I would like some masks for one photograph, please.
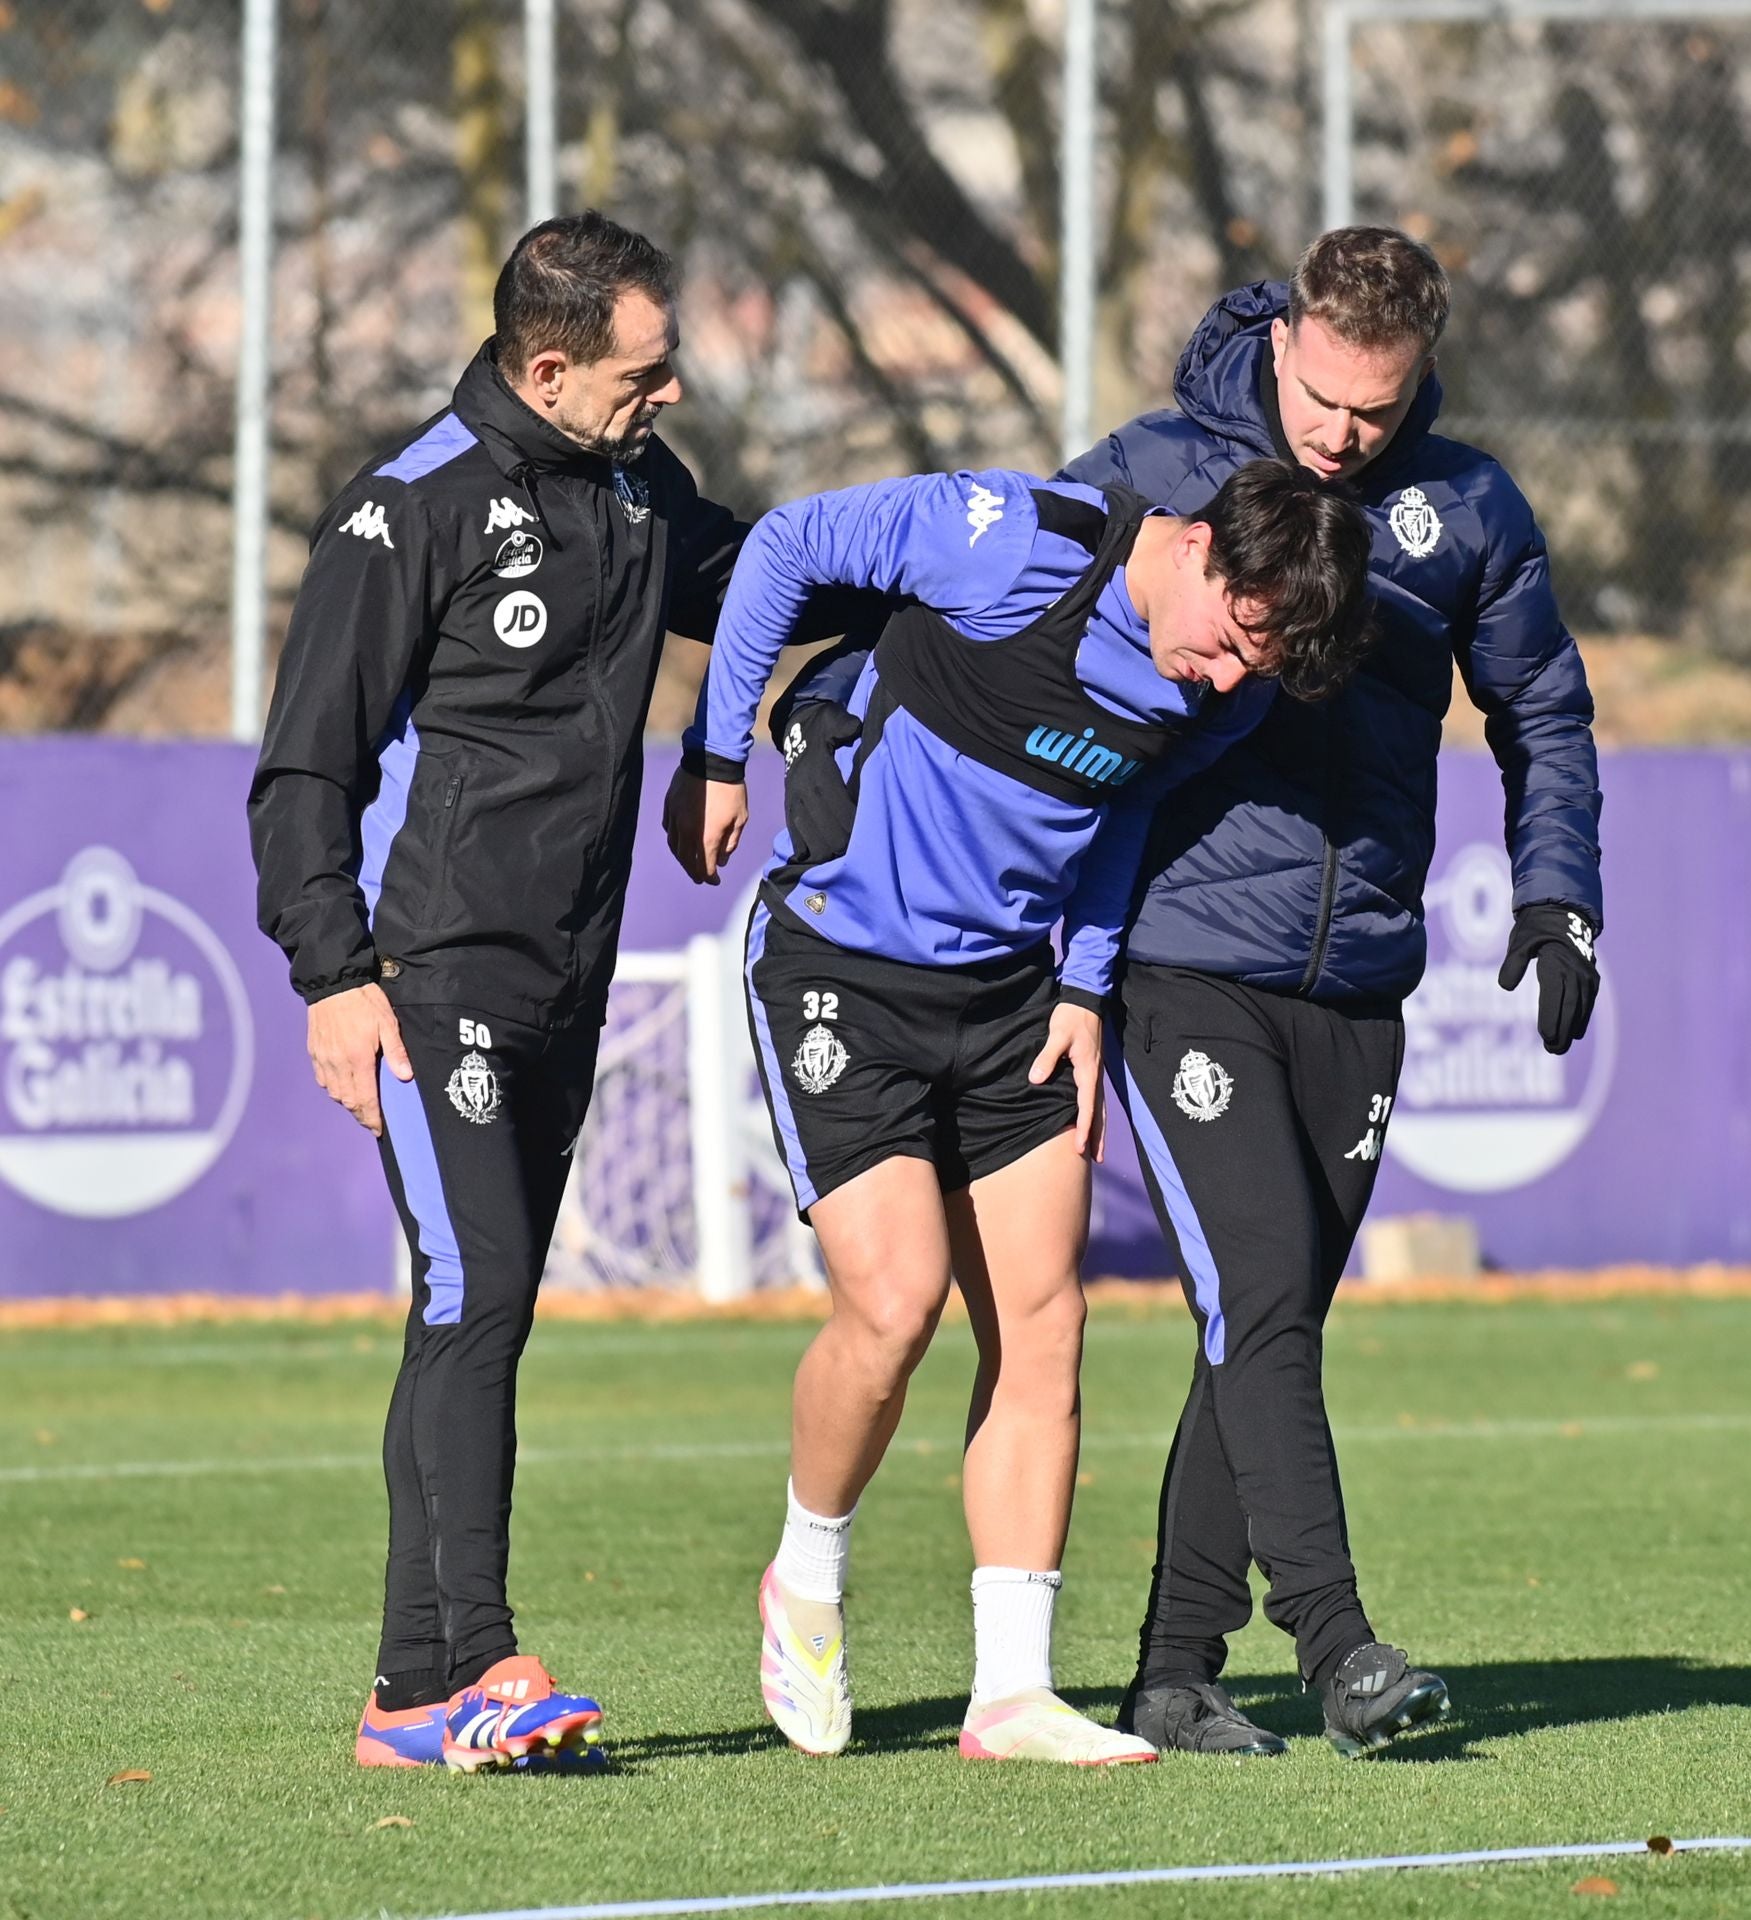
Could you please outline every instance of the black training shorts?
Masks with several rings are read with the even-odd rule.
[[[944,1192],[957,1191],[1011,1163],[1076,1123],[1075,1079],[1066,1060],[1043,1086],[1030,1085],[1027,1072],[1045,1042],[1057,991],[1052,956],[1046,941],[1019,955],[967,966],[920,966],[839,947],[761,904],[755,906],[748,933],[745,973],[755,1052],[780,1154],[789,1168],[800,1211],[883,1160],[900,1156],[932,1161]]]

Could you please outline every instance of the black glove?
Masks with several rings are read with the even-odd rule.
[[[1498,984],[1510,992],[1519,985],[1532,959],[1537,959],[1539,992],[1538,1028],[1547,1052],[1560,1056],[1586,1032],[1598,993],[1599,977],[1594,954],[1595,929],[1588,917],[1557,902],[1524,906],[1517,910]]]
[[[785,737],[795,711],[811,704],[826,702],[845,707],[851,700],[863,668],[876,643],[877,632],[861,631],[847,634],[842,640],[807,660],[775,700],[769,717],[772,742],[783,751]]]

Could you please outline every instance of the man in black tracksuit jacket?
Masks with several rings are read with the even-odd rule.
[[[746,526],[708,500],[651,425],[677,398],[672,267],[652,245],[592,213],[539,226],[512,253],[495,296],[496,333],[462,375],[452,405],[358,475],[320,517],[290,626],[249,805],[263,927],[288,954],[294,987],[310,1005],[310,1047],[319,1082],[374,1132],[413,1256],[413,1301],[384,1444],[392,1514],[379,1677],[357,1744],[360,1763],[509,1767],[544,1740],[568,1749],[594,1727],[576,1705],[532,1710],[552,1680],[518,1653],[505,1594],[517,1368],[576,1136],[585,1114],[632,854],[646,716],[665,629],[708,639]],[[444,1702],[483,1687],[487,1710],[444,1718]]]
[[[1132,1119],[1147,1180],[1200,1330],[1194,1377],[1163,1483],[1154,1585],[1121,1724],[1165,1747],[1268,1753],[1283,1744],[1239,1715],[1217,1683],[1229,1636],[1250,1616],[1249,1562],[1268,1579],[1267,1615],[1296,1638],[1303,1678],[1322,1693],[1328,1733],[1342,1752],[1366,1751],[1445,1708],[1445,1687],[1376,1640],[1359,1600],[1321,1384],[1321,1328],[1372,1190],[1404,1052],[1401,1008],[1425,965],[1422,892],[1435,840],[1436,758],[1456,662],[1502,771],[1516,919],[1500,981],[1511,989],[1536,961],[1543,1043],[1558,1054],[1584,1033],[1598,985],[1592,945],[1602,923],[1592,705],[1580,657],[1556,610],[1543,538],[1518,487],[1490,456],[1432,431],[1441,398],[1432,353],[1448,311],[1447,277],[1428,251],[1389,228],[1329,232],[1304,255],[1292,282],[1236,289],[1213,308],[1180,359],[1175,409],[1131,421],[1067,469],[1089,484],[1127,483],[1173,511],[1191,507],[1243,462],[1274,451],[1353,491],[1371,520],[1378,643],[1344,691],[1323,707],[1278,698],[1260,725],[1161,810],[1127,940],[1108,1066]]]

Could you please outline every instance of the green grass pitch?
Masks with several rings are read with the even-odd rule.
[[[953,1752],[971,1655],[956,1441],[971,1361],[965,1326],[946,1326],[916,1383],[900,1437],[859,1518],[849,1607],[859,1716],[851,1752],[811,1762],[778,1745],[758,1709],[754,1589],[781,1522],[788,1381],[808,1327],[757,1323],[538,1326],[526,1365],[512,1583],[524,1641],[569,1685],[601,1692],[618,1767],[610,1777],[548,1781],[354,1769],[351,1735],[372,1669],[384,1499],[373,1459],[398,1343],[390,1330],[280,1325],[0,1335],[0,1914],[7,1920],[357,1920],[615,1900],[1056,1872],[1751,1832],[1751,1301],[1658,1298],[1607,1303],[1340,1307],[1328,1337],[1328,1371],[1365,1599],[1379,1629],[1449,1677],[1454,1719],[1372,1762],[1344,1763],[1318,1737],[1317,1705],[1297,1692],[1289,1643],[1258,1619],[1236,1645],[1229,1676],[1241,1701],[1292,1739],[1286,1759],[1246,1764],[1187,1757],[1106,1774],[962,1763]],[[1059,1618],[1058,1681],[1070,1698],[1108,1716],[1128,1675],[1148,1572],[1161,1457],[1190,1365],[1189,1321],[1117,1307],[1090,1322],[1085,1466]],[[924,1901],[890,1913],[1085,1916],[1554,1915],[1588,1910],[1576,1879],[1608,1875],[1617,1916],[1751,1915],[1751,1857],[1693,1855],[1293,1882],[1186,1885]]]

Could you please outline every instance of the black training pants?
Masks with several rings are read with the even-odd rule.
[[[1124,981],[1109,1065],[1133,1123],[1149,1190],[1198,1326],[1198,1355],[1162,1486],[1156,1568],[1140,1643],[1140,1676],[1148,1682],[1215,1679],[1226,1657],[1225,1639],[1250,1618],[1249,1561],[1257,1561],[1269,1584],[1266,1616],[1296,1638],[1302,1675],[1315,1681],[1372,1632],[1359,1602],[1322,1382],[1322,1326],[1372,1190],[1403,1053],[1403,1025],[1396,1012],[1366,1017],[1186,970],[1131,965]]]
[[[413,1297],[383,1444],[391,1519],[379,1675],[442,1673],[453,1691],[517,1650],[506,1586],[515,1436],[515,1380],[574,1146],[590,1094],[600,1026],[592,1016],[548,1032],[454,1006],[416,1005],[396,1008],[415,1078],[409,1084],[380,1069],[384,1168],[413,1256]]]

